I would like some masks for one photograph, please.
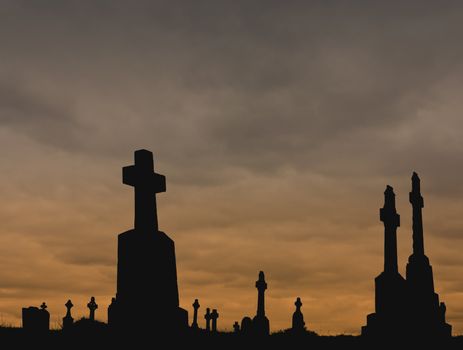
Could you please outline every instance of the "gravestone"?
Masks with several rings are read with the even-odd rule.
[[[265,314],[265,292],[267,288],[267,284],[265,280],[265,276],[263,271],[259,271],[259,277],[255,284],[258,291],[257,313],[252,322],[253,323],[252,328],[254,335],[269,335],[270,332],[269,321]]]
[[[175,249],[173,240],[158,228],[156,193],[166,192],[166,180],[164,176],[154,172],[153,155],[149,150],[137,150],[135,154],[135,164],[123,168],[123,183],[134,188],[135,206],[134,228],[119,235],[118,240],[117,292],[110,326],[116,326],[128,330],[138,331],[142,328],[146,328],[151,331],[156,330],[161,334],[185,331],[188,327],[188,315],[187,311],[179,307],[179,299],[177,281]]]
[[[252,334],[252,319],[249,317],[247,316],[243,318],[241,322],[241,334],[245,335],[249,335]]]
[[[216,309],[213,309],[212,313],[210,314],[212,322],[212,332],[217,332],[217,320],[219,317],[219,315]]]
[[[296,333],[300,333],[305,331],[305,324],[303,315],[301,311],[302,303],[300,297],[298,297],[295,303],[296,309],[292,317],[292,331]]]
[[[87,306],[89,309],[89,319],[92,321],[96,320],[95,319],[95,312],[97,308],[98,310],[98,306],[95,301],[95,299],[92,295],[90,302],[87,305]]]
[[[22,309],[22,318],[23,328],[26,332],[37,333],[45,333],[49,331],[50,313],[46,310],[47,306],[44,301],[40,307],[40,309],[36,307],[30,307]]]
[[[108,320],[108,324],[113,326],[116,327],[117,317],[117,312],[116,308],[117,308],[116,298],[113,297],[109,306],[108,307],[107,311],[108,315],[107,316]]]
[[[206,321],[206,331],[210,331],[211,328],[210,325],[212,317],[211,318],[210,308],[207,308],[206,311],[206,315],[205,313],[204,317]]]
[[[233,325],[234,333],[239,333],[240,331],[240,326],[238,322],[239,321],[235,321],[235,323]]]
[[[65,305],[65,306],[67,310],[65,317],[63,317],[63,330],[67,330],[71,328],[73,326],[74,320],[72,316],[71,315],[71,310],[74,305],[73,304],[71,301],[72,300],[68,300]]]
[[[191,328],[196,329],[198,329],[198,321],[197,323],[198,310],[200,307],[200,305],[198,299],[195,299],[194,303],[192,305],[194,309],[193,321],[191,327]]]

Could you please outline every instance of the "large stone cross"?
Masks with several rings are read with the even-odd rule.
[[[156,194],[162,192],[166,192],[166,181],[165,176],[158,174],[154,172],[153,156],[152,152],[143,149],[135,151],[135,165],[123,167],[123,183],[134,187],[135,193],[135,230],[146,231],[158,231],[158,226],[156,202]]]

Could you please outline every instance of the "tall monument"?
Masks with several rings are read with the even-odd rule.
[[[135,208],[134,229],[121,233],[118,237],[117,293],[112,305],[112,320],[110,325],[123,329],[138,328],[142,327],[165,332],[174,332],[183,330],[188,327],[188,315],[186,310],[179,308],[179,298],[177,282],[176,263],[174,242],[163,232],[158,229],[156,194],[166,191],[166,180],[164,176],[154,172],[153,156],[152,152],[145,150],[137,150],[135,154],[135,164],[123,168],[123,183],[130,186],[134,187],[135,197]]]
[[[253,319],[253,330],[254,334],[259,335],[269,335],[270,331],[269,322],[268,318],[265,315],[265,292],[267,288],[267,284],[265,280],[264,272],[260,270],[258,279],[256,282],[256,287],[258,291],[258,296],[257,311],[256,315]]]
[[[445,322],[445,304],[439,304],[439,296],[434,292],[433,271],[428,258],[424,252],[424,242],[422,212],[424,205],[424,201],[421,194],[420,179],[415,171],[412,176],[412,190],[409,194],[409,200],[412,206],[413,218],[412,231],[413,229],[413,253],[409,258],[406,270],[406,277],[410,295],[409,305],[411,313],[411,320],[413,327],[412,332],[416,334],[423,333],[434,336],[451,336],[451,326]]]
[[[451,336],[451,326],[445,322],[445,314],[446,308],[444,303],[439,303],[439,297],[434,290],[433,275],[432,268],[427,257],[424,252],[424,242],[422,212],[424,205],[420,187],[420,179],[414,171],[412,178],[412,190],[409,194],[409,200],[413,209],[413,253],[409,258],[406,270],[406,280],[398,273],[397,258],[397,238],[396,234],[397,228],[400,224],[400,218],[396,211],[395,204],[395,196],[391,187],[387,186],[385,193],[385,205],[380,211],[380,217],[385,226],[384,260],[384,270],[375,280],[375,313],[367,315],[367,325],[362,328],[362,335],[381,337],[409,337],[414,339],[423,338],[445,338]]]
[[[392,334],[400,333],[403,328],[402,323],[404,320],[404,306],[407,293],[405,280],[400,274],[398,270],[397,245],[397,229],[400,225],[400,215],[396,212],[395,195],[392,186],[387,186],[384,195],[384,207],[379,209],[380,219],[384,225],[384,270],[375,279],[375,312],[367,316],[367,326],[362,327],[362,334],[374,335],[378,335],[382,332]]]

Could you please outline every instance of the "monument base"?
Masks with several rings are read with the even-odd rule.
[[[174,242],[162,231],[150,232],[142,232],[135,230],[130,230],[118,235],[118,288],[116,298],[113,302],[110,312],[111,324],[118,328],[131,329],[135,328],[156,329],[163,332],[180,332],[188,328],[188,312],[179,307],[179,303],[176,268],[175,249]]]

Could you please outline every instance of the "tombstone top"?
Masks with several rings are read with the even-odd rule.
[[[70,299],[66,302],[65,307],[69,310],[74,306],[71,300]]]
[[[123,167],[123,183],[130,186],[134,187],[135,191],[135,229],[146,231],[153,229],[157,232],[158,228],[156,201],[156,193],[166,192],[166,180],[165,176],[158,174],[154,172],[153,153],[144,149],[135,151],[135,164],[130,166]]]
[[[219,315],[217,311],[217,309],[213,309],[212,314],[211,312],[210,316],[212,319],[216,319],[220,316]]]
[[[256,281],[256,288],[260,291],[265,291],[267,288],[267,284],[265,280],[265,276],[263,271],[260,271],[259,274],[258,281]]]
[[[98,307],[98,306],[95,301],[95,298],[93,297],[91,297],[91,299],[89,303],[87,305],[88,308],[93,311],[94,309],[95,311]]]
[[[300,297],[297,297],[297,299],[295,303],[296,308],[299,309],[300,309],[303,304],[302,303]]]
[[[47,306],[45,302],[43,302],[40,307],[42,310],[46,310]]]
[[[192,305],[194,309],[198,309],[200,306],[198,299],[195,299],[194,303]]]

